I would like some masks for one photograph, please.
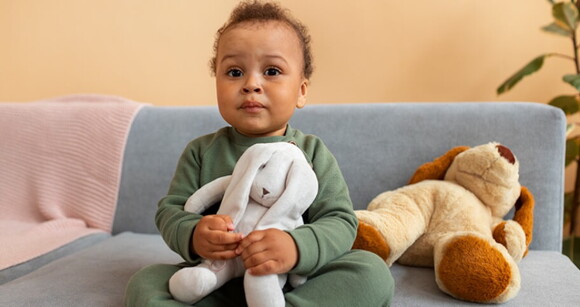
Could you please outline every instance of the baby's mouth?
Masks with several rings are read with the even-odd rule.
[[[264,105],[258,102],[252,101],[245,101],[239,108],[243,110],[252,113],[258,112],[265,108]]]

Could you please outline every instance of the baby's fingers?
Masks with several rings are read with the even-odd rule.
[[[236,253],[239,255],[243,253],[246,249],[247,248],[255,243],[260,241],[263,240],[264,236],[264,232],[260,231],[254,231],[247,236],[243,238],[236,250]],[[247,250],[246,253],[248,254]]]
[[[283,269],[282,270],[282,266],[278,261],[271,259],[264,262],[260,262],[259,264],[253,266],[249,266],[245,263],[249,262],[247,261],[244,263],[250,274],[253,275],[259,276],[260,275],[265,275],[274,274],[285,273]]]
[[[236,251],[232,249],[230,250],[217,251],[210,253],[210,258],[216,260],[224,260],[231,259],[237,256],[235,252]]]
[[[242,240],[242,236],[243,237],[241,233],[226,232],[220,231],[212,231],[208,236],[208,241],[214,245],[234,245],[234,247],[230,249],[234,249],[236,248],[238,243]]]
[[[207,222],[206,220],[208,230],[234,231],[234,226],[232,221],[230,217],[226,215],[215,215],[211,216],[208,216]]]

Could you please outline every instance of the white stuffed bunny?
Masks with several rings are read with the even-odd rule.
[[[222,201],[217,214],[229,215],[232,219],[236,232],[246,235],[253,231],[274,228],[285,230],[291,230],[303,224],[302,215],[315,199],[318,189],[318,182],[315,174],[300,148],[290,143],[277,142],[279,143],[257,144],[247,149],[237,162],[232,175],[219,178],[203,186],[188,199],[184,209],[189,212],[201,213],[220,200]],[[198,301],[233,278],[244,275],[244,289],[249,307],[262,306],[266,307],[285,306],[285,301],[282,289],[287,279],[287,274],[256,276],[247,273],[240,257],[227,260],[211,260],[205,259],[198,266],[184,268],[176,272],[169,281],[170,292],[177,300],[191,304]],[[290,276],[290,283],[295,287],[304,282],[306,278],[298,276]]]

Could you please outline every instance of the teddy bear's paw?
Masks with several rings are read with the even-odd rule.
[[[505,221],[499,224],[494,228],[493,235],[495,241],[505,246],[508,252],[517,263],[522,259],[525,254],[527,249],[526,242],[526,236],[521,226],[516,221],[508,220],[510,221]]]
[[[176,272],[169,280],[169,290],[175,299],[185,303],[192,304],[198,301],[214,290],[216,288],[217,280],[216,275],[206,268],[194,267],[184,268]]]
[[[390,254],[390,247],[382,236],[379,231],[369,224],[359,220],[359,225],[357,231],[357,235],[354,243],[352,249],[360,249],[369,251],[374,253],[381,257],[383,260],[387,260]]]
[[[498,303],[507,301],[518,293],[520,286],[520,275],[516,264],[502,245],[477,234],[466,233],[462,234],[449,236],[435,246],[435,268],[436,280],[441,290],[459,299],[482,303]]]

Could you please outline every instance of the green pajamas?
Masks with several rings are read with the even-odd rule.
[[[367,306],[371,307],[388,306],[393,295],[394,287],[394,282],[387,267],[379,257],[366,251],[354,250],[348,252],[341,257],[328,263],[310,277],[306,283],[295,289],[285,292],[286,306],[321,306],[338,307]],[[146,267],[133,276],[128,285],[125,300],[125,306],[183,306],[185,305],[172,299],[168,289],[168,279],[181,267],[174,265],[159,264]],[[230,306],[235,307],[246,306],[242,282],[244,278],[235,278],[193,306]]]
[[[223,128],[214,133],[200,137],[189,143],[181,155],[167,195],[159,201],[155,222],[169,248],[181,256],[187,264],[194,265],[201,260],[192,247],[192,234],[202,215],[185,212],[184,206],[188,198],[202,186],[222,176],[231,175],[236,162],[247,148],[257,143],[292,142],[302,150],[317,176],[318,184],[318,195],[303,216],[305,224],[288,232],[295,241],[299,257],[295,266],[289,273],[307,276],[309,281],[304,285],[286,293],[287,304],[295,306],[381,306],[387,304],[392,296],[394,285],[388,268],[384,262],[374,254],[362,251],[350,251],[356,235],[358,222],[353,210],[348,188],[335,158],[325,145],[318,137],[305,134],[288,126],[284,136],[255,138],[244,136],[231,127]],[[157,265],[144,268],[133,276],[127,290],[127,306],[154,306],[175,303],[167,291],[167,282],[178,266]],[[245,305],[242,288],[237,280],[227,284],[199,303],[198,306],[236,306]],[[203,215],[214,214],[218,211],[219,203],[209,208]]]

